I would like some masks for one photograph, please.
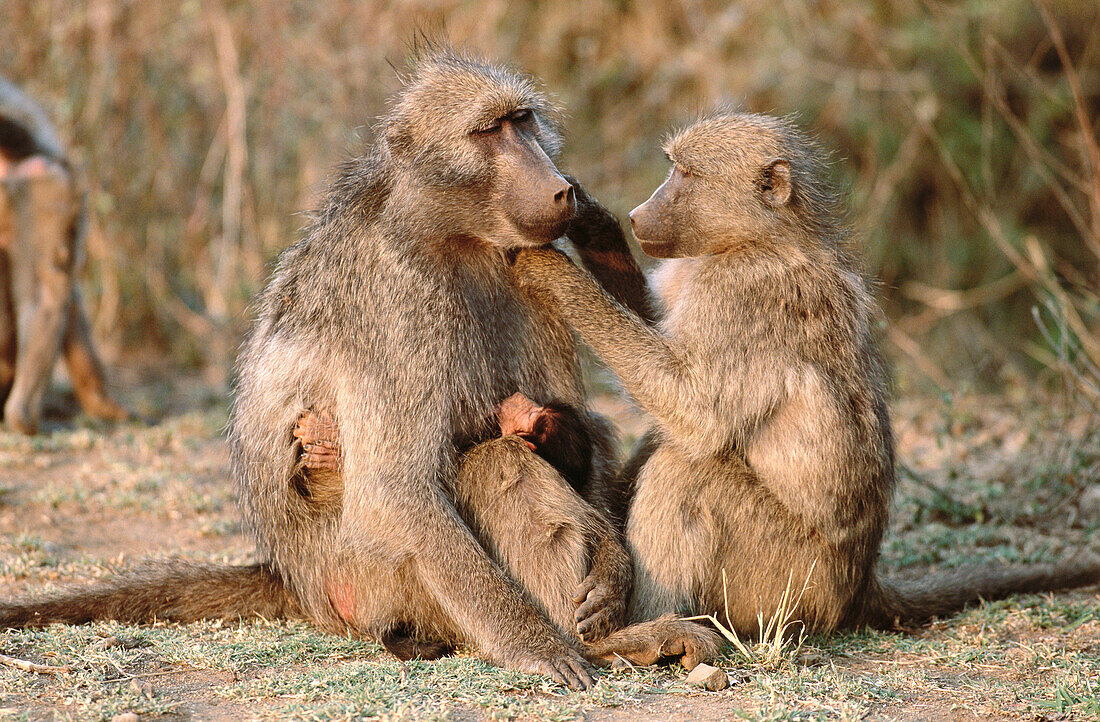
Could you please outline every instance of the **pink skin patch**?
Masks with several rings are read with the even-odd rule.
[[[548,410],[543,407],[535,404],[521,393],[517,392],[502,402],[498,409],[498,420],[501,430],[502,436],[516,435],[532,450],[536,450],[536,445],[531,437],[535,430],[536,421]]]
[[[336,579],[331,579],[326,582],[326,592],[333,607],[342,620],[351,623],[356,616],[357,608],[355,595],[352,587],[349,583]]]

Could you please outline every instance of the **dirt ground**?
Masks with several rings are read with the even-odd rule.
[[[110,719],[118,713],[200,719],[465,719],[511,718],[619,720],[776,719],[1100,719],[1100,590],[1092,588],[1054,595],[1027,596],[981,606],[949,620],[904,633],[853,633],[770,649],[757,644],[749,658],[732,651],[721,661],[733,683],[728,692],[706,693],[685,686],[683,670],[667,668],[606,673],[594,691],[570,694],[540,678],[495,670],[468,653],[435,663],[398,663],[371,644],[319,634],[302,623],[264,622],[135,628],[112,624],[0,633],[0,653],[69,670],[45,675],[0,665],[0,719]],[[123,400],[151,420],[104,428],[80,418],[51,421],[44,435],[32,438],[0,433],[0,598],[98,578],[147,556],[235,562],[251,559],[251,546],[238,521],[224,438],[225,401],[191,380],[138,382]],[[892,524],[882,553],[888,574],[913,575],[965,563],[1012,563],[1051,560],[1084,550],[1100,555],[1100,421],[1090,409],[1022,387],[996,397],[905,397],[893,403],[901,472]],[[627,441],[639,433],[645,419],[607,393],[598,406],[615,417]]]

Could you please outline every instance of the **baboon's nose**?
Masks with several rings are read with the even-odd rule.
[[[562,179],[564,185],[555,192],[554,199],[555,206],[560,208],[567,209],[571,212],[575,206],[575,193],[572,185]]]

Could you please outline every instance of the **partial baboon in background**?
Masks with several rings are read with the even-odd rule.
[[[302,613],[325,629],[346,630],[380,640],[400,657],[437,656],[455,643],[471,643],[499,665],[547,675],[577,689],[592,683],[583,655],[597,662],[645,646],[651,654],[683,655],[686,664],[714,652],[714,635],[691,623],[667,620],[618,632],[591,648],[577,640],[573,596],[579,584],[591,585],[591,613],[621,607],[630,578],[629,559],[609,519],[619,504],[607,427],[585,409],[572,336],[563,323],[510,284],[505,253],[518,247],[545,244],[562,234],[574,211],[573,189],[550,161],[559,144],[554,111],[530,81],[501,68],[445,53],[421,61],[378,129],[378,139],[369,152],[345,165],[303,240],[284,251],[269,284],[256,302],[258,317],[240,358],[229,436],[243,510],[265,560],[255,566],[131,576],[107,587],[50,601],[0,607],[0,625],[83,620],[108,614],[125,620]],[[560,473],[515,436],[495,437],[498,405],[517,391],[540,405],[553,404],[574,409],[591,442],[591,468],[583,499]],[[337,494],[302,472],[300,448],[291,439],[297,420],[312,409],[330,415],[339,426],[340,480]],[[210,605],[210,581],[237,588],[224,605]]]
[[[59,352],[63,351],[75,392],[86,414],[119,421],[128,414],[107,395],[103,369],[92,345],[89,325],[83,311],[77,278],[81,270],[87,216],[83,198],[57,133],[40,108],[16,87],[0,77],[0,402],[6,427],[28,434],[37,432],[43,401]]]
[[[793,617],[814,631],[922,620],[956,611],[968,602],[1020,592],[1066,588],[1100,581],[1100,565],[1065,563],[1054,567],[980,568],[931,577],[909,586],[884,580],[874,571],[894,480],[894,446],[886,402],[886,377],[872,337],[875,303],[847,250],[848,237],[815,147],[787,121],[759,115],[731,114],[708,118],[673,136],[665,149],[674,166],[667,181],[630,215],[635,235],[646,253],[667,259],[654,276],[664,314],[655,327],[619,305],[556,250],[522,250],[513,267],[518,284],[550,297],[558,310],[656,422],[627,468],[626,481],[636,485],[626,530],[636,574],[630,619],[648,619],[670,611],[715,614],[739,633],[757,632],[758,614],[773,615],[789,585],[798,604]]]

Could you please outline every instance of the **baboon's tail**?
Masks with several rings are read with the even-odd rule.
[[[81,624],[99,620],[114,620],[129,623],[151,623],[157,620],[187,622],[209,619],[235,619],[252,617],[281,618],[299,615],[298,606],[277,574],[266,564],[247,566],[212,566],[180,561],[172,561],[145,565],[108,582],[64,591],[48,597],[11,602],[0,602],[0,629],[43,626],[54,622]]]
[[[973,566],[930,575],[919,580],[907,581],[879,579],[877,592],[870,595],[863,622],[878,627],[890,627],[900,623],[919,623],[952,614],[979,600],[993,601],[1018,593],[1032,593],[1070,589],[1100,583],[1100,560],[1089,558],[1071,560],[1049,565],[1007,566],[1003,567]]]

